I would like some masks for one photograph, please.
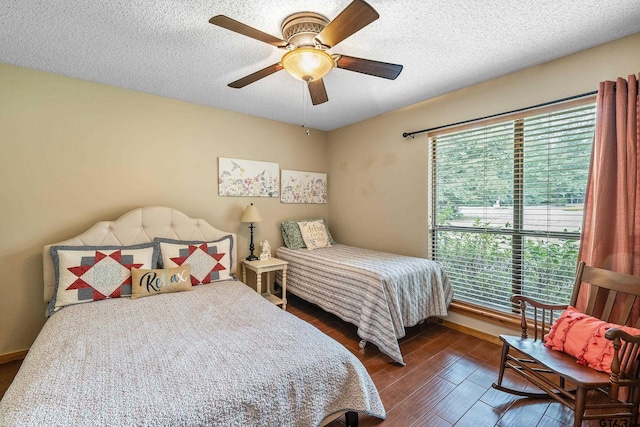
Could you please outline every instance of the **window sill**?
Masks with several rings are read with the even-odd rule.
[[[454,312],[465,315],[510,328],[520,329],[521,319],[519,315],[512,315],[487,309],[460,301],[453,300],[450,305],[449,309]]]

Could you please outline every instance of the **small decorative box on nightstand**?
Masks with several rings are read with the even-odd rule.
[[[273,257],[268,259],[251,261],[244,260],[242,266],[243,282],[247,284],[246,277],[246,270],[248,269],[254,271],[256,275],[256,291],[273,303],[277,305],[281,305],[283,310],[286,310],[286,273],[288,262]],[[276,295],[272,294],[270,288],[273,282],[270,278],[271,274],[270,273],[278,270],[282,270],[282,297],[278,298]],[[262,293],[262,286],[261,279],[262,273],[267,273],[267,288],[265,293]]]

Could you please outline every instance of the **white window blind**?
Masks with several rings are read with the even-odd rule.
[[[581,101],[568,106],[547,107],[543,112],[533,112],[445,133],[431,134],[433,215],[432,236],[434,258],[442,265],[453,285],[456,300],[504,312],[513,311],[509,298],[514,293],[526,295],[550,303],[569,303],[576,265],[583,214],[583,207],[595,121],[595,105],[591,98],[588,103]]]

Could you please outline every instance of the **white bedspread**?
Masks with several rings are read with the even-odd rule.
[[[453,297],[453,290],[444,272],[437,263],[426,259],[406,256],[336,244],[331,247],[313,250],[301,249],[294,250],[283,247],[276,250],[277,257],[289,262],[287,273],[287,290],[357,326],[360,337],[378,346],[381,351],[399,363],[404,364],[398,340],[405,336],[405,327],[414,326],[420,321],[433,316],[446,316],[448,307]]]
[[[115,299],[67,307],[51,317],[34,343],[13,383],[0,403],[0,425],[7,426],[318,426],[325,417],[346,409],[385,418],[385,412],[374,385],[361,363],[345,348],[307,323],[269,303],[241,282],[227,281],[193,287],[191,291],[159,295],[135,300]]]

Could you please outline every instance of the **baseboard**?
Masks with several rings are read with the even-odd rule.
[[[472,328],[448,321],[444,319],[441,319],[441,325],[446,327],[475,337],[495,344],[502,345],[502,344],[498,337],[487,333],[476,330]]]
[[[8,363],[19,360],[23,360],[28,352],[28,350],[23,350],[17,352],[9,353],[0,355],[0,365]]]

